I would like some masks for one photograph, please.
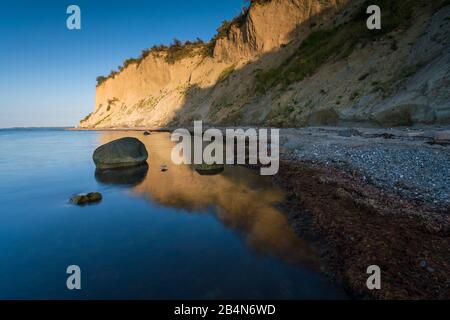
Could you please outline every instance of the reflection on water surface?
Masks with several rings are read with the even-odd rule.
[[[171,151],[175,143],[170,140],[170,133],[159,133],[145,136],[135,132],[127,132],[125,136],[133,136],[144,142],[149,153],[148,163],[150,168],[142,182],[131,189],[135,195],[146,198],[168,207],[183,209],[194,214],[201,212],[206,213],[210,207],[214,208],[217,216],[223,224],[234,230],[239,231],[251,248],[262,253],[274,255],[288,262],[312,265],[314,261],[314,255],[308,244],[295,235],[289,225],[285,216],[275,207],[283,200],[283,193],[271,183],[269,177],[260,176],[257,171],[240,166],[225,166],[225,170],[220,174],[208,176],[200,174],[188,165],[173,165],[171,159]],[[102,132],[100,136],[101,144],[123,137],[125,133],[115,132]],[[121,177],[121,171],[116,172],[119,185],[121,179],[127,178],[132,168],[124,171],[125,177]],[[160,170],[161,165],[167,165],[168,171],[164,172]],[[138,172],[144,172],[140,169],[133,169]]]

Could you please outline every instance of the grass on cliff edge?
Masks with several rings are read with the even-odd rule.
[[[264,71],[260,71],[256,76],[256,88],[257,92],[262,94],[266,92],[270,89],[280,84],[284,87],[286,87],[293,83],[301,81],[307,77],[312,75],[317,71],[319,67],[332,58],[336,60],[342,59],[347,57],[351,54],[358,44],[363,44],[376,39],[395,30],[405,29],[409,27],[415,8],[427,6],[430,2],[426,0],[406,0],[402,1],[380,0],[373,0],[364,4],[359,11],[348,22],[328,30],[322,30],[311,33],[301,44],[292,56],[278,67]],[[368,17],[365,11],[369,4],[375,4],[382,8],[382,30],[377,30],[369,31],[366,26],[366,21]],[[448,0],[432,0],[433,10],[436,10],[450,1]]]
[[[198,39],[192,42],[190,41],[183,42],[175,38],[173,42],[170,46],[162,45],[156,45],[149,49],[143,50],[141,54],[138,58],[130,58],[125,60],[122,65],[118,66],[118,70],[112,70],[108,76],[101,76],[97,77],[97,86],[98,86],[108,79],[113,78],[122,71],[129,66],[133,64],[139,65],[146,57],[153,53],[157,54],[160,53],[165,53],[165,59],[168,63],[172,64],[178,61],[192,56],[198,53],[205,55],[208,51],[208,44],[205,44],[200,38],[196,38]]]
[[[146,57],[152,53],[159,53],[166,52],[166,57],[165,58],[168,63],[172,64],[180,60],[199,54],[205,57],[209,56],[213,56],[215,46],[218,39],[224,38],[228,37],[232,26],[241,27],[246,20],[251,8],[260,5],[264,5],[269,3],[274,0],[247,0],[248,6],[244,7],[242,13],[240,14],[230,21],[224,20],[216,31],[216,33],[210,41],[205,43],[199,38],[195,41],[191,42],[191,41],[182,42],[176,39],[174,41],[171,45],[156,45],[148,49],[143,50],[141,54],[138,58],[134,58],[126,59],[122,65],[118,67],[118,70],[112,70],[108,76],[97,76],[97,87],[110,78],[114,78],[119,73],[130,65],[135,64],[139,65]]]

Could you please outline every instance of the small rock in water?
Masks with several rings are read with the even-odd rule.
[[[161,165],[160,168],[161,171],[164,172],[168,171],[168,169],[167,165],[163,164],[165,165]]]
[[[96,203],[102,200],[102,196],[101,193],[97,192],[91,192],[91,193],[75,195],[70,200],[73,204],[78,205],[82,205],[92,203]]]

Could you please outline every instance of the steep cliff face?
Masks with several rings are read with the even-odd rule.
[[[311,23],[326,22],[324,15],[330,16],[344,7],[348,0],[294,0],[290,1],[282,0],[274,0],[262,5],[256,5],[251,8],[242,23],[237,23],[232,25],[227,37],[218,40],[214,50],[214,56],[219,60],[223,60],[232,63],[238,63],[246,59],[251,59],[260,54],[272,51],[277,50],[282,46],[299,37],[303,37],[309,33]],[[300,31],[302,24],[304,28]]]
[[[417,123],[450,122],[450,56],[449,25],[450,7],[446,1],[432,1],[408,0],[410,9],[393,5],[388,1],[380,0],[382,4],[388,3],[387,13],[383,18],[390,29],[378,34],[365,28],[365,16],[361,17],[360,11],[365,9],[363,0],[268,0],[254,1],[249,10],[231,24],[224,35],[217,38],[212,48],[212,54],[206,54],[202,46],[177,59],[167,59],[169,53],[165,51],[153,51],[141,60],[130,64],[119,73],[97,85],[95,108],[93,113],[80,122],[80,127],[90,128],[137,127],[161,127],[188,124],[195,120],[201,120],[213,124],[257,124],[287,126],[299,126],[311,124],[335,124],[344,121],[370,122],[385,125],[409,125]],[[397,18],[400,12],[403,20]]]

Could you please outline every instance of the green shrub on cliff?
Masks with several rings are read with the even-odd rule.
[[[92,113],[89,113],[87,116],[80,121],[81,123],[87,121],[92,115]]]
[[[167,62],[172,64],[180,60],[193,56],[198,53],[201,54],[206,55],[207,49],[208,44],[206,44],[199,38],[192,42],[190,41],[182,42],[176,38],[170,46],[162,45],[155,45],[148,49],[143,50],[141,54],[138,58],[130,58],[125,60],[122,65],[118,66],[118,71],[114,70],[107,76],[101,76],[97,77],[97,86],[98,86],[108,79],[113,77],[118,74],[126,68],[133,64],[137,64],[138,67],[142,61],[152,53],[165,53],[165,58]]]
[[[273,68],[275,69],[270,69],[266,71],[259,70],[257,74],[256,73],[257,87],[257,91],[260,93],[265,93],[276,84],[279,80],[282,73],[282,68]]]
[[[130,59],[126,59],[123,64],[123,68],[127,68],[129,65],[133,64],[137,64],[139,61],[139,59],[131,58]]]
[[[187,41],[183,43],[179,39],[174,39],[173,43],[166,51],[167,54],[165,58],[167,62],[172,64],[180,60],[194,56],[196,53],[203,52],[201,49],[205,47],[205,43],[201,39],[197,38],[197,40],[193,42]]]
[[[107,80],[107,77],[102,76],[98,76],[96,79],[97,83],[97,86],[101,85],[103,82]]]
[[[309,125],[335,125],[339,122],[340,118],[339,114],[335,109],[331,108],[332,109],[323,109],[313,112],[308,116],[307,121]]]
[[[229,78],[229,77],[235,70],[235,66],[234,64],[224,69],[221,73],[218,78],[217,83],[220,83],[224,81]]]
[[[286,87],[293,83],[301,81],[307,77],[312,75],[326,62],[332,58],[337,60],[349,57],[358,44],[363,44],[378,38],[395,30],[404,29],[409,26],[414,13],[414,9],[427,3],[427,0],[409,0],[401,1],[379,0],[372,0],[364,4],[361,8],[348,22],[328,30],[321,30],[311,33],[300,45],[291,57],[278,67],[257,73],[256,78],[256,90],[260,93],[264,93],[272,87],[281,84]],[[383,8],[382,13],[383,28],[379,30],[368,31],[366,25],[366,20],[368,16],[365,11],[369,4],[375,4]]]

